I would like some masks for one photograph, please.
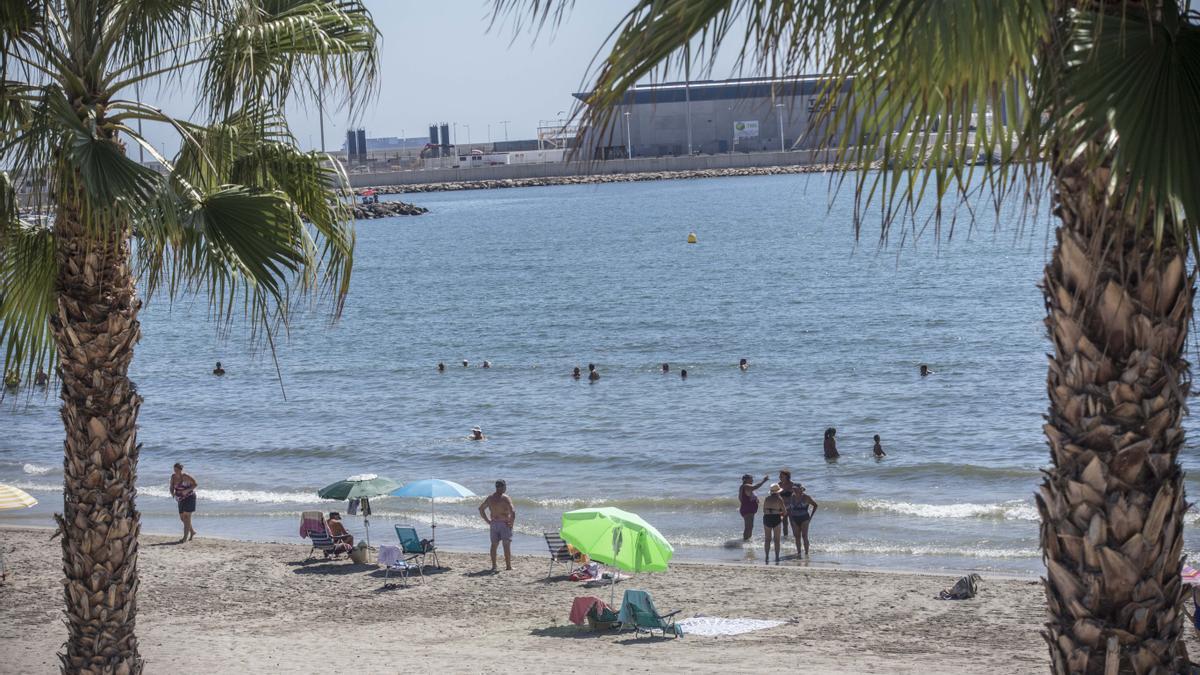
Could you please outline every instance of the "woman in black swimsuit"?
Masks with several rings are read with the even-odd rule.
[[[170,480],[170,491],[177,501],[180,519],[184,527],[182,541],[187,541],[196,534],[191,522],[192,516],[196,509],[196,496],[195,492],[197,485],[196,481],[188,474],[184,473],[182,464],[176,463],[174,467],[174,472]]]
[[[780,495],[785,504],[791,501],[793,490],[793,483],[790,470],[786,469],[780,469],[778,476],[778,484],[781,489]],[[788,520],[784,519],[782,527],[782,536],[789,536],[789,525]]]
[[[818,507],[817,503],[807,494],[803,485],[795,484],[793,488],[793,494],[787,508],[797,548],[797,556],[801,556],[801,544],[803,544],[803,554],[806,558],[809,553],[809,542],[808,535],[810,522]]]
[[[763,501],[763,514],[762,518],[765,538],[764,546],[765,556],[765,564],[769,564],[771,546],[773,541],[775,552],[775,561],[778,565],[781,537],[781,527],[787,508],[786,502],[780,495],[782,490],[778,484],[772,484],[769,489],[770,494]]]

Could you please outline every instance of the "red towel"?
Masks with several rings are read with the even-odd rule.
[[[592,596],[581,596],[574,599],[570,613],[570,621],[577,625],[582,625],[586,623],[588,614],[593,607],[597,605],[597,613],[601,612],[609,608],[600,598]]]

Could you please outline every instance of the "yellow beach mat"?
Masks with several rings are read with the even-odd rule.
[[[27,508],[35,505],[39,502],[33,497],[24,491],[17,488],[5,485],[0,485],[0,510],[9,510]]]

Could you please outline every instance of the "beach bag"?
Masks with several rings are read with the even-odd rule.
[[[951,589],[941,591],[938,597],[943,600],[961,600],[973,598],[977,593],[977,584],[982,578],[977,574],[971,574],[971,575],[960,578]]]

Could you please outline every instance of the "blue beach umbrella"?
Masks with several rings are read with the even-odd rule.
[[[431,499],[431,541],[436,539],[436,526],[434,508],[437,498],[453,498],[477,496],[471,490],[456,482],[439,479],[424,479],[407,484],[391,492],[392,496],[420,498]]]

